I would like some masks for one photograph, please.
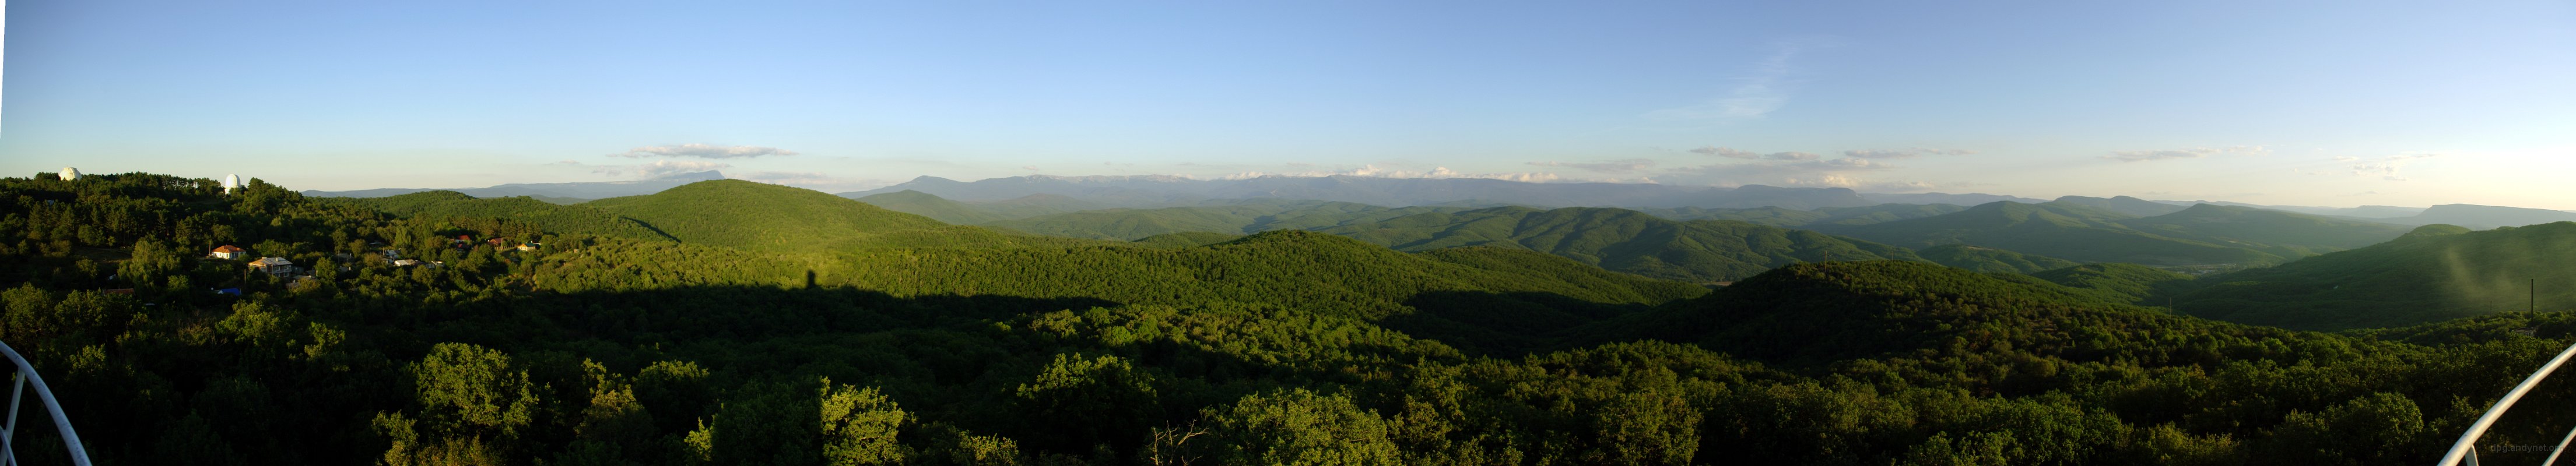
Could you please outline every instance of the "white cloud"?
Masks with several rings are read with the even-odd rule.
[[[798,155],[797,152],[771,147],[751,146],[724,146],[694,143],[688,144],[638,147],[624,153],[608,155],[612,157],[641,158],[656,157],[690,157],[716,159]]]
[[[1921,148],[1915,148],[1886,150],[1880,149],[1854,150],[1847,150],[1842,153],[1847,157],[1881,159],[1904,158],[1910,158],[1922,155],[1965,155],[1978,153],[1977,151],[1961,149],[1943,149]]]
[[[2101,158],[2127,162],[2134,162],[2186,158],[2198,158],[2213,155],[2265,155],[2271,152],[2267,147],[2258,146],[2230,146],[2222,148],[2211,148],[2207,147],[2163,150],[2115,151]]]
[[[1690,150],[1689,152],[1707,155],[1713,155],[1733,158],[1746,159],[1754,159],[1761,155],[1755,152],[1723,147],[1703,146],[1703,147]]]
[[[1653,167],[1655,162],[1648,159],[1624,159],[1620,160],[1585,163],[1548,161],[1542,162],[1528,162],[1529,165],[1574,168],[1593,172],[1612,173],[1630,173]]]
[[[1849,157],[1872,159],[1909,158],[1919,155],[1918,152],[1907,150],[1845,150],[1842,155]]]
[[[1364,165],[1354,168],[1331,170],[1314,170],[1286,172],[1247,171],[1215,177],[1215,179],[1242,179],[1272,176],[1307,177],[1340,176],[1360,176],[1394,178],[1473,178],[1531,182],[1543,182],[1558,181],[1564,178],[1556,174],[1543,172],[1463,173],[1444,167],[1433,167],[1428,170],[1410,170],[1392,167],[1381,167],[1374,165]]]
[[[1772,160],[1788,160],[1793,161],[1814,160],[1820,157],[1818,154],[1791,151],[1789,152],[1780,152],[1769,154],[1765,157]]]

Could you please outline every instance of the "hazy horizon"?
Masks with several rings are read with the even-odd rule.
[[[715,6],[481,3],[220,5],[117,1],[17,5],[0,71],[0,168],[27,175],[72,166],[89,173],[150,172],[213,178],[239,173],[298,189],[463,188],[505,184],[614,181],[714,169],[736,178],[846,193],[930,175],[963,181],[1022,175],[1173,175],[1204,179],[1268,174],[1494,178],[1530,181],[1843,187],[1866,193],[1986,193],[2045,199],[2071,195],[2311,206],[2474,204],[2576,210],[2560,176],[2576,170],[2576,18],[2576,3],[2536,1],[2459,5],[2189,2],[2145,5],[1602,5],[1297,3],[1216,5],[1149,2],[1073,5],[771,3]]]

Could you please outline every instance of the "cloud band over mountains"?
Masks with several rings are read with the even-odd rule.
[[[637,147],[623,153],[609,155],[613,157],[640,158],[665,157],[689,157],[715,159],[744,158],[751,158],[767,156],[787,156],[798,155],[797,152],[772,147],[754,146],[731,146],[692,143],[686,144]]]

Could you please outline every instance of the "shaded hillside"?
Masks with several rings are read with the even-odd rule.
[[[1918,255],[1931,262],[1947,266],[1979,272],[2028,273],[2080,265],[2075,262],[2043,256],[2023,254],[2011,251],[1960,244],[1949,244],[1925,248],[1917,251]]]
[[[1177,248],[1199,246],[1220,243],[1233,240],[1244,236],[1234,234],[1210,232],[1180,232],[1146,237],[1135,240],[1131,243],[1141,246],[1164,248]]]
[[[986,247],[1025,244],[1073,244],[1071,240],[1007,235],[976,227],[950,226],[926,217],[887,210],[853,200],[805,189],[735,180],[697,182],[651,195],[603,199],[581,204],[634,219],[684,242],[764,251],[811,252],[863,247]]]
[[[1567,208],[1544,211],[1522,207],[1504,207],[1451,213],[1427,213],[1319,230],[1407,251],[1415,251],[1464,246],[1505,246],[1545,252],[1616,271],[1660,278],[1699,281],[1726,281],[1748,276],[1780,265],[1830,260],[1919,259],[1909,250],[1810,232],[1727,221],[1674,222],[1631,210],[1599,208]]]
[[[2576,222],[2563,222],[2474,232],[2447,225],[2426,226],[2398,240],[2372,246],[2322,255],[2270,268],[2248,270],[2200,279],[2209,286],[2178,295],[2176,307],[2185,313],[2222,320],[2305,329],[2336,329],[2402,326],[2508,310],[2523,310],[2530,305],[2532,280],[2537,280],[2541,308],[2576,305],[2576,254]]]
[[[1964,244],[2087,262],[2123,262],[2164,265],[2211,264],[2264,264],[2282,262],[2283,257],[2250,249],[2158,235],[2131,229],[2118,221],[2136,217],[2069,204],[2027,204],[2000,201],[1945,215],[1854,226],[1817,226],[1817,230],[1881,243],[1920,248],[1949,244]]]
[[[2146,266],[2121,263],[2097,263],[2029,273],[2035,277],[2064,286],[2095,292],[2095,296],[2114,302],[2166,306],[2167,302],[2155,302],[2151,297],[2170,294],[2174,290],[2189,286],[2192,276]]]
[[[1204,246],[1164,249],[1123,246],[993,249],[885,249],[848,253],[839,268],[824,270],[820,279],[903,295],[948,293],[967,294],[1005,293],[1036,298],[1094,298],[1129,304],[1161,304],[1195,302],[1276,303],[1294,308],[1358,318],[1378,319],[1407,312],[1406,299],[1433,292],[1546,293],[1597,303],[1654,304],[1704,293],[1698,286],[1617,274],[1547,256],[1518,255],[1495,261],[1490,253],[1456,252],[1416,255],[1320,233],[1280,230]]]
[[[451,222],[459,218],[492,218],[532,224],[551,233],[668,241],[672,238],[636,221],[589,206],[562,205],[526,197],[477,198],[452,191],[429,191],[376,198],[319,198],[320,202],[356,205],[408,218]]]
[[[1842,360],[1888,357],[1924,357],[1919,351],[1950,353],[2006,348],[2045,357],[2087,361],[2124,356],[2091,350],[2100,345],[2085,340],[2107,338],[2162,347],[2125,355],[2152,366],[2212,363],[2211,355],[2176,350],[2176,342],[2146,342],[2117,336],[2134,332],[2177,332],[2222,338],[2229,345],[2259,345],[2264,338],[2297,338],[2297,332],[2231,324],[2163,313],[2099,299],[2081,291],[2044,282],[2021,282],[1937,265],[1899,261],[1798,264],[1753,277],[1699,299],[1676,304],[1640,320],[1648,334],[1677,341],[1692,341],[1725,352],[1795,367],[1814,367]],[[1988,384],[2004,384],[2014,377],[2039,374],[1923,374],[1925,381],[1970,376]]]
[[[2306,214],[2243,207],[2200,204],[2166,215],[2117,221],[2122,225],[2141,231],[2170,237],[2194,239],[2215,244],[2259,250],[2278,256],[2294,258],[2372,245],[2394,239],[2412,229],[2404,226],[2366,221],[2338,219]]]
[[[1882,204],[1871,206],[1845,207],[1828,207],[1804,210],[1775,207],[1744,209],[1703,208],[1695,207],[1655,209],[1641,209],[1647,213],[1672,220],[1730,220],[1784,228],[1810,228],[1818,225],[1833,226],[1862,225],[1897,220],[1927,217],[1961,211],[1967,207],[1947,204]]]

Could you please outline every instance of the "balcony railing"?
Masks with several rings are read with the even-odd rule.
[[[52,420],[64,443],[71,461],[75,466],[90,466],[91,462],[68,418],[48,386],[26,359],[4,343],[0,343],[0,352],[16,367],[7,418],[4,425],[0,425],[0,466],[17,466],[22,464],[17,460],[14,439],[18,429],[19,409],[23,404],[23,396],[31,384],[38,399]]]

